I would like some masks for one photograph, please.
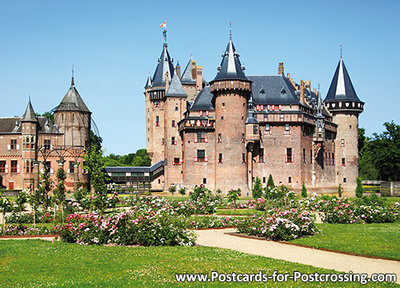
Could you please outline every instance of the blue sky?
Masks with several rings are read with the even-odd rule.
[[[296,82],[310,79],[313,88],[320,84],[323,97],[325,97],[339,59],[339,44],[343,42],[343,58],[359,98],[366,102],[364,113],[360,117],[360,126],[366,128],[368,135],[382,131],[384,122],[393,120],[400,124],[398,83],[398,69],[400,65],[399,46],[400,38],[399,1],[220,1],[7,1],[1,0],[0,5],[0,84],[0,117],[19,116],[23,114],[30,93],[35,111],[41,113],[48,111],[57,106],[69,88],[71,75],[71,65],[75,64],[75,80],[77,88],[90,110],[103,138],[106,153],[126,154],[145,147],[145,120],[144,85],[149,73],[153,74],[162,49],[162,29],[158,27],[166,19],[168,31],[168,48],[175,65],[178,60],[184,69],[192,53],[198,65],[202,65],[205,79],[209,81],[214,78],[229,37],[228,22],[232,22],[233,41],[239,53],[247,75],[276,75],[279,61],[285,62],[285,73],[290,73]]]

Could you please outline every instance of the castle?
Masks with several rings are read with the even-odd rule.
[[[65,169],[66,175],[65,185],[67,190],[73,190],[79,182],[87,183],[88,179],[82,168],[84,150],[89,146],[91,119],[91,113],[80,96],[75,86],[74,77],[72,77],[71,85],[61,102],[54,110],[54,121],[41,116],[36,115],[30,100],[22,117],[0,118],[0,188],[4,187],[10,190],[36,189],[40,180],[40,173],[47,169],[54,181],[56,177],[56,173],[59,168]]]
[[[214,191],[219,188],[224,192],[233,188],[239,188],[247,194],[251,191],[255,177],[260,178],[265,187],[269,174],[273,176],[275,184],[285,184],[297,189],[301,189],[303,181],[310,191],[336,191],[339,183],[347,194],[354,193],[358,171],[358,116],[363,110],[364,104],[357,96],[342,58],[340,59],[328,92],[324,101],[316,90],[311,88],[311,82],[302,80],[299,84],[295,83],[288,73],[285,77],[283,63],[279,63],[278,75],[270,76],[246,76],[231,36],[215,78],[208,83],[202,78],[202,68],[191,58],[182,73],[179,64],[174,67],[165,42],[153,77],[148,77],[145,87],[147,150],[152,160],[152,164],[163,164],[164,172],[152,180],[152,190],[166,190],[172,186],[192,187],[202,185]]]

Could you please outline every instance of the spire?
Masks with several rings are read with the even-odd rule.
[[[166,73],[167,71],[170,80],[173,76],[174,72],[174,68],[172,62],[172,60],[168,52],[167,47],[167,43],[164,43],[162,53],[158,61],[158,63],[154,74],[152,80],[152,87],[161,87],[165,86]]]
[[[171,83],[168,88],[167,92],[165,96],[168,97],[187,97],[187,95],[185,91],[177,74],[175,72],[172,78]]]
[[[21,122],[36,122],[38,121],[31,103],[30,97],[29,96],[29,101],[24,114],[23,115],[21,119]]]
[[[358,98],[343,60],[341,57],[337,67],[325,100],[326,103],[333,102],[337,102],[348,101],[357,102],[361,103],[362,101]]]
[[[145,88],[149,88],[152,87],[152,82],[150,74],[150,72],[146,83]]]
[[[74,87],[75,86],[74,79],[74,63],[72,66],[72,74],[71,83],[71,87]]]
[[[218,68],[219,71],[213,81],[220,80],[248,80],[245,75],[244,68],[241,64],[239,59],[239,55],[236,51],[235,47],[232,41],[231,35],[225,52],[222,56],[223,58],[219,67]]]
[[[196,84],[195,78],[194,80],[193,78],[192,71],[194,67],[193,66],[193,60],[192,55],[190,55],[190,59],[181,77],[181,83],[186,84]]]
[[[254,110],[253,103],[253,99],[254,98],[250,97],[248,102],[247,117],[245,124],[259,124],[258,120],[254,117]]]

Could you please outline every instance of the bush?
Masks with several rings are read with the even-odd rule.
[[[339,184],[338,189],[338,196],[341,197],[342,197],[342,189],[341,184]]]
[[[355,192],[356,196],[357,197],[359,198],[363,196],[364,190],[362,185],[362,181],[360,177],[357,177],[357,184]]]
[[[273,179],[271,174],[270,174],[267,182],[267,186],[271,187],[272,188],[276,187],[275,186]]]
[[[253,198],[257,199],[262,197],[262,188],[261,181],[259,177],[256,177],[254,183],[253,189],[252,190],[252,194]]]
[[[187,191],[186,187],[182,187],[178,190],[179,192],[183,197],[186,193],[186,189]]]
[[[303,180],[302,187],[301,196],[304,198],[308,197],[307,196],[307,189]]]

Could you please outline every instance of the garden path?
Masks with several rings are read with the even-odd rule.
[[[266,257],[293,262],[309,265],[320,268],[331,269],[342,272],[368,273],[370,277],[372,273],[397,273],[397,282],[400,283],[400,261],[396,261],[370,258],[359,256],[355,256],[338,253],[324,251],[311,248],[302,247],[270,241],[245,238],[227,234],[236,230],[232,228],[226,229],[195,230],[198,237],[196,243],[197,245],[223,248]]]

